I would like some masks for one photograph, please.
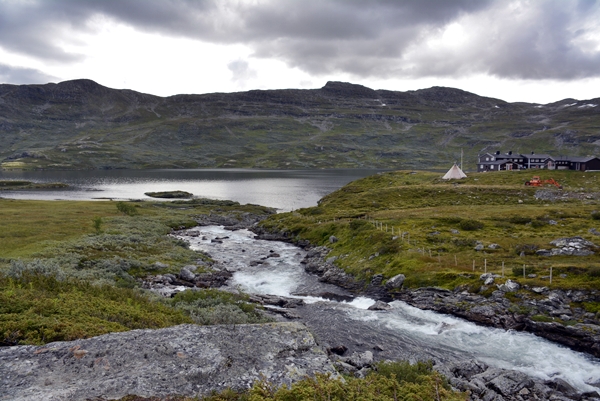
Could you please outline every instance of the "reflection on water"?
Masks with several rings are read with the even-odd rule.
[[[315,205],[320,198],[351,181],[376,173],[382,170],[364,169],[303,170],[210,169],[195,169],[173,170],[116,170],[68,171],[37,171],[31,172],[9,171],[0,171],[0,180],[27,180],[37,182],[61,182],[71,185],[70,189],[34,191],[1,191],[0,196],[13,199],[66,200],[119,199],[151,199],[143,193],[179,190],[190,192],[199,197],[237,201],[243,204],[258,204],[276,208],[282,212]]]

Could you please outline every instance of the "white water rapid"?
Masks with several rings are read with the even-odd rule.
[[[600,361],[584,354],[576,352],[527,333],[507,331],[479,326],[458,318],[418,309],[399,301],[391,302],[392,309],[387,311],[373,311],[366,309],[376,301],[362,297],[356,298],[351,302],[336,302],[318,297],[324,292],[348,295],[345,291],[334,286],[319,282],[317,277],[307,274],[300,263],[306,254],[304,250],[284,242],[255,240],[254,234],[247,230],[229,231],[215,225],[188,230],[198,232],[199,236],[181,236],[190,242],[192,249],[206,252],[215,260],[234,273],[230,286],[237,287],[248,293],[268,294],[305,299],[307,305],[297,309],[303,322],[309,326],[321,343],[336,346],[342,344],[356,350],[378,349],[377,359],[396,359],[450,361],[473,359],[479,360],[493,367],[517,370],[542,379],[561,378],[582,392],[599,390],[600,382]]]

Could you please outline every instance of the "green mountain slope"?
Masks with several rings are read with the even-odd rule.
[[[127,90],[109,89],[89,80],[75,80],[57,84],[35,85],[0,85],[0,167],[5,168],[83,169],[94,168],[209,168],[213,167],[298,168],[446,168],[464,152],[465,170],[474,169],[477,153],[499,150],[521,153],[549,153],[555,155],[581,155],[600,154],[600,98],[584,101],[569,99],[546,105],[505,102],[456,89],[440,87],[405,92],[374,90],[358,85],[330,81],[322,89],[304,90],[256,90],[245,92],[159,97]]]

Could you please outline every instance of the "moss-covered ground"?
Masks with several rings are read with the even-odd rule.
[[[331,247],[331,256],[337,256],[336,265],[368,283],[375,274],[382,274],[386,280],[401,273],[406,275],[405,287],[435,286],[452,289],[462,284],[474,288],[480,284],[479,277],[482,272],[493,272],[532,286],[548,286],[552,288],[600,288],[600,258],[597,253],[589,256],[537,256],[536,250],[554,248],[549,242],[558,238],[579,236],[596,243],[600,241],[594,230],[600,227],[599,215],[600,173],[546,170],[471,174],[467,179],[444,181],[439,173],[400,171],[379,174],[356,181],[323,198],[318,206],[272,216],[263,223],[268,228],[287,232],[300,239],[307,239],[316,244]],[[523,185],[534,175],[556,179],[563,187],[530,187]],[[331,236],[337,237],[337,242],[330,241]],[[527,275],[523,279],[523,265]],[[552,284],[549,278],[552,268]]]

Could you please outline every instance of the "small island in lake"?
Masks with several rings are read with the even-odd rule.
[[[0,180],[0,190],[11,190],[34,189],[47,189],[66,188],[70,187],[66,184],[58,182],[46,183],[37,183],[28,181],[16,180]]]
[[[188,199],[193,197],[193,194],[185,191],[166,191],[162,192],[146,192],[145,195],[151,197],[155,198],[170,199]]]

